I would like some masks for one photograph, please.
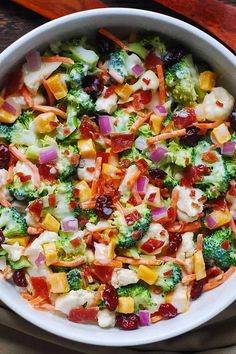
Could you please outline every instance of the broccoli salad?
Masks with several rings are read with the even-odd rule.
[[[131,33],[128,38],[122,39],[104,28],[99,28],[94,42],[81,38],[53,43],[43,52],[33,50],[26,54],[24,63],[9,75],[1,90],[0,109],[0,271],[3,278],[15,285],[23,299],[38,310],[50,311],[77,323],[92,323],[104,328],[116,327],[125,330],[132,330],[174,317],[188,310],[192,301],[226,281],[236,270],[236,112],[234,97],[217,82],[217,76],[207,63],[192,55],[187,48],[164,41],[154,32]]]

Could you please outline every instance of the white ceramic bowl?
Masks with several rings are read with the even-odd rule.
[[[31,49],[46,47],[49,43],[58,39],[82,35],[92,35],[97,28],[102,27],[114,28],[115,32],[122,35],[134,30],[147,29],[156,31],[186,45],[196,55],[210,63],[217,72],[220,83],[236,96],[235,72],[236,62],[234,55],[218,42],[200,30],[182,21],[163,15],[140,10],[119,8],[86,11],[66,16],[39,27],[16,41],[0,55],[0,83],[6,73],[24,58],[25,54]],[[167,339],[184,333],[204,323],[216,315],[232,303],[236,298],[235,283],[236,277],[234,276],[221,286],[201,296],[197,301],[193,302],[189,311],[169,321],[163,321],[149,327],[143,327],[138,330],[128,332],[115,329],[104,330],[97,326],[76,324],[50,313],[37,311],[30,307],[27,302],[22,299],[10,283],[0,280],[0,294],[1,300],[22,317],[43,329],[62,337],[81,342],[98,345],[117,346],[139,345]]]

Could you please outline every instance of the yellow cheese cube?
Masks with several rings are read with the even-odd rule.
[[[52,243],[47,243],[43,245],[44,252],[46,260],[46,265],[49,266],[54,263],[57,262],[58,258],[57,251],[56,247],[55,242],[50,242]]]
[[[103,163],[102,168],[102,173],[107,176],[112,178],[113,179],[120,179],[122,177],[121,170],[114,166],[106,163]]]
[[[197,281],[202,279],[206,277],[205,263],[202,252],[203,251],[199,250],[194,253],[194,269]]]
[[[20,237],[15,237],[7,239],[6,240],[5,242],[9,245],[13,245],[14,243],[18,242],[20,246],[26,247],[28,245],[30,238],[29,236],[18,236]]]
[[[49,213],[47,213],[41,224],[44,229],[58,233],[59,229],[60,229],[60,225],[59,221],[55,218]]]
[[[216,83],[216,74],[214,72],[210,71],[205,71],[201,73],[200,72],[199,79],[199,85],[202,90],[207,91],[211,91],[214,87]]]
[[[115,91],[118,95],[120,97],[125,101],[125,100],[129,100],[128,99],[133,92],[132,87],[127,83],[125,84],[120,86],[115,89]]]
[[[223,123],[222,124],[212,130],[211,135],[212,140],[217,143],[221,145],[230,140],[231,138],[231,136],[227,126]]]
[[[119,297],[118,302],[118,312],[126,314],[133,313],[134,311],[134,299],[131,297]]]
[[[64,98],[67,94],[68,92],[67,87],[63,79],[63,78],[62,74],[58,74],[60,73],[53,75],[48,79],[46,80],[49,88],[52,93],[57,100]]]
[[[79,190],[79,199],[81,203],[85,202],[91,199],[91,189],[85,180],[80,182],[76,183],[75,188]]]
[[[164,117],[159,116],[155,114],[153,114],[150,116],[150,120],[152,128],[153,133],[157,135],[160,134],[162,127],[162,122],[164,118]]]
[[[112,165],[116,167],[119,165],[119,159],[118,154],[111,152],[111,149],[109,148],[104,152],[109,153],[108,162],[108,164]]]
[[[140,279],[146,282],[147,284],[152,285],[155,283],[158,277],[158,273],[149,267],[144,265],[140,265],[138,269],[137,275],[139,279]]]
[[[61,272],[59,273],[53,273],[48,276],[48,281],[50,285],[50,290],[51,292],[56,294],[59,293],[65,293],[69,292],[69,285],[67,279],[66,273],[65,272]]]
[[[92,139],[82,139],[77,141],[77,146],[80,152],[82,158],[96,158],[96,151],[94,143]]]
[[[220,227],[229,223],[231,219],[231,215],[229,211],[230,210],[223,210],[225,211],[219,210],[215,210],[210,214],[212,218],[216,221],[216,225],[213,228],[215,229]]]
[[[15,122],[18,117],[17,115],[14,115],[8,112],[1,108],[0,109],[0,122],[4,123],[8,123],[10,124]]]
[[[56,127],[53,125],[49,123],[54,122],[57,120],[56,115],[52,112],[46,112],[48,113],[43,113],[38,115],[34,120],[34,124],[36,132],[42,134],[48,133],[52,132]]]

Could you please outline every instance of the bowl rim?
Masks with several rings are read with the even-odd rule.
[[[19,307],[12,297],[8,297],[7,292],[1,292],[0,297],[3,302],[23,318],[42,329],[59,336],[67,339],[88,344],[98,345],[119,347],[135,345],[143,345],[171,338],[187,332],[203,324],[215,316],[222,311],[236,299],[236,293],[227,294],[227,298],[216,308],[209,307],[209,311],[203,314],[193,322],[184,321],[183,325],[175,329],[175,334],[173,331],[169,334],[159,335],[158,341],[155,337],[155,333],[151,333],[147,336],[141,336],[133,335],[121,342],[118,335],[116,340],[105,342],[105,340],[96,336],[90,336],[83,338],[78,329],[78,335],[71,334],[70,331],[63,332],[61,328],[53,329],[47,321],[43,322],[34,315],[34,311],[25,311],[24,307]],[[67,15],[48,22],[34,29],[18,39],[14,42],[0,54],[0,63],[5,60],[11,55],[23,44],[31,40],[35,37],[49,31],[58,25],[67,23],[75,19],[86,18],[90,18],[94,16],[105,15],[113,16],[129,15],[151,18],[175,25],[182,28],[187,31],[192,33],[197,37],[206,42],[227,57],[228,61],[235,65],[235,57],[233,53],[222,44],[208,34],[188,23],[170,16],[149,11],[137,9],[117,7],[112,8],[98,9],[79,12]],[[109,338],[109,332],[107,334]]]

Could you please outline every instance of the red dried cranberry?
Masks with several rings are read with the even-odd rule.
[[[112,204],[112,200],[111,196],[107,195],[102,195],[104,196],[99,196],[96,201],[95,211],[98,217],[102,218],[103,219],[108,219],[112,213],[113,211]]]
[[[98,33],[96,39],[97,43],[102,54],[106,55],[110,54],[110,53],[115,51],[115,46],[114,42],[110,40],[106,37],[100,33]]]
[[[0,246],[4,243],[5,239],[4,234],[3,236],[3,232],[0,228]]]
[[[110,284],[107,284],[103,292],[103,297],[105,304],[108,309],[109,310],[114,312],[118,305],[118,297],[116,289]]]
[[[182,46],[178,46],[173,48],[169,51],[163,55],[162,60],[164,62],[165,68],[171,67],[172,66],[182,59],[182,57],[185,55],[185,51],[183,47]]]
[[[177,310],[173,305],[169,303],[164,303],[166,304],[161,304],[161,305],[158,312],[159,312],[159,313],[162,317],[166,319],[170,319],[176,317],[177,314]]]
[[[198,133],[200,130],[198,127],[194,126],[190,126],[186,128],[186,135],[182,136],[179,141],[181,145],[186,145],[192,147],[196,146],[198,143],[200,139],[200,137],[198,134]]]
[[[163,183],[163,181],[165,178],[167,174],[162,170],[158,168],[157,168],[149,171],[149,175],[150,181],[151,183],[158,187],[162,187]]]
[[[191,287],[190,296],[192,300],[197,300],[195,299],[199,298],[202,293],[203,289],[203,283],[200,281],[194,281]]]
[[[95,99],[102,93],[104,86],[102,80],[96,75],[87,75],[89,76],[85,76],[82,81],[82,86],[84,90],[87,94],[91,95],[92,98]]]
[[[169,233],[169,253],[172,254],[176,252],[177,252],[177,251],[180,246],[182,242],[182,235],[179,233]]]
[[[5,144],[0,144],[0,167],[1,169],[5,168],[3,169],[8,169],[9,167],[10,160],[11,154],[10,154],[8,146]]]
[[[230,116],[230,126],[233,131],[236,132],[236,107],[235,107]]]
[[[196,117],[194,109],[190,108],[186,108],[188,109],[183,109],[179,111],[173,113],[172,118],[174,122],[175,127],[179,129],[185,128],[189,126],[195,122],[196,121]]]
[[[23,269],[18,269],[20,270],[16,270],[13,274],[13,280],[15,284],[19,287],[26,287],[27,285],[27,281],[25,275],[25,273]]]
[[[135,314],[118,314],[116,317],[116,327],[123,330],[134,330],[138,328],[139,324],[139,317]]]

